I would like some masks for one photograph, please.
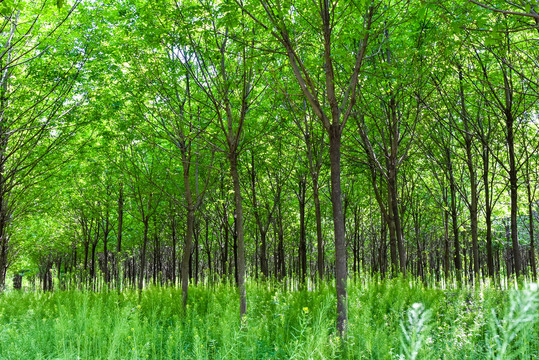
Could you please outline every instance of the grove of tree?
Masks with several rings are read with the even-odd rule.
[[[240,316],[248,313],[246,279],[281,282],[287,288],[314,286],[323,281],[336,281],[338,332],[347,331],[347,279],[353,276],[395,277],[409,276],[442,286],[475,286],[485,279],[501,285],[521,276],[537,280],[535,238],[539,221],[539,3],[535,0],[508,1],[324,0],[137,0],[47,1],[5,0],[0,3],[0,283],[0,289],[33,285],[44,290],[78,288],[100,290],[157,285],[182,286],[183,304],[187,304],[189,283],[228,281],[238,286]]]

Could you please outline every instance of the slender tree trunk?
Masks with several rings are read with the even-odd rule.
[[[103,245],[104,265],[104,280],[108,287],[110,280],[109,276],[108,261],[108,257],[109,257],[107,245],[108,245],[108,232],[104,232],[103,241]]]
[[[474,166],[472,151],[472,136],[469,127],[469,120],[465,99],[463,83],[463,75],[461,65],[459,65],[459,84],[461,108],[461,115],[464,125],[464,137],[466,153],[466,161],[468,172],[470,179],[470,202],[469,206],[471,235],[472,241],[473,264],[474,276],[476,283],[479,278],[480,265],[478,241],[478,202],[477,187],[476,172]]]
[[[324,246],[322,234],[322,222],[321,207],[320,202],[319,195],[318,174],[312,174],[313,182],[313,198],[315,206],[316,231],[317,237],[317,267],[318,275],[321,282],[324,276]]]
[[[388,216],[387,214],[388,219],[387,221],[389,233],[390,241],[391,270],[392,277],[396,275],[399,267],[399,261],[397,253],[397,239],[396,230],[393,212],[394,208],[392,204],[393,198],[390,192],[389,185],[388,188],[388,204],[387,208]]]
[[[212,265],[211,248],[209,240],[209,222],[207,218],[205,221],[205,248],[207,256],[208,271],[208,275],[213,282],[212,275]]]
[[[188,294],[189,279],[190,275],[189,272],[192,249],[194,229],[195,217],[195,211],[194,206],[190,198],[191,194],[186,188],[185,195],[187,202],[187,218],[186,225],[187,227],[185,237],[184,247],[183,251],[181,275],[182,298],[182,302],[184,310],[185,310],[187,304]]]
[[[172,213],[171,219],[172,251],[172,256],[171,263],[172,261],[171,270],[171,276],[170,280],[173,286],[177,285],[176,284],[176,255],[177,257],[176,248],[177,244],[176,225],[176,215]]]
[[[380,220],[380,238],[379,255],[380,271],[383,279],[385,277],[387,269],[386,267],[387,263],[387,224],[386,217],[381,213]]]
[[[194,248],[194,259],[195,257],[194,264],[194,276],[195,286],[198,285],[199,277],[199,241],[200,231],[198,227],[198,221],[195,222],[194,241],[195,239]]]
[[[489,153],[488,146],[484,140],[482,143],[483,175],[483,182],[485,194],[485,211],[486,233],[487,262],[488,274],[490,278],[494,277],[495,272],[494,263],[492,241],[492,206],[490,190],[490,184],[488,175],[489,173]]]
[[[307,275],[307,259],[306,238],[305,217],[306,195],[306,181],[304,177],[299,181],[299,195],[298,193],[300,216],[300,229],[299,250],[300,274],[300,281],[304,282]]]
[[[155,216],[153,221],[154,225],[154,234],[153,238],[154,238],[153,264],[153,281],[154,285],[158,285],[157,284],[160,280],[160,247],[157,226],[157,217]]]
[[[233,263],[231,263],[231,268],[233,264],[234,278],[236,285],[238,285],[238,240],[236,226],[236,214],[234,213],[235,220],[234,221],[234,230],[232,236],[233,234]]]
[[[530,249],[529,251],[530,255],[530,262],[532,273],[532,277],[535,282],[537,279],[537,272],[535,258],[534,233],[534,225],[533,206],[533,202],[531,189],[529,169],[529,163],[526,168],[527,176],[527,186],[528,208],[528,219],[529,227]]]
[[[118,228],[117,239],[115,268],[116,278],[116,285],[119,292],[120,289],[120,272],[119,265],[121,261],[120,255],[122,250],[123,221],[124,204],[123,193],[123,184],[121,181],[119,184],[118,208]]]
[[[506,264],[506,270],[508,281],[514,272],[514,268],[513,257],[514,259],[512,248],[508,245],[511,244],[512,237],[511,236],[511,226],[510,219],[508,223],[507,219],[504,219],[506,242],[508,246],[504,246],[504,256]]]
[[[389,206],[391,206],[392,217],[394,224],[395,235],[397,243],[401,273],[406,277],[406,253],[399,211],[397,186],[398,166],[397,161],[399,142],[400,137],[399,130],[399,124],[397,106],[394,95],[390,100],[390,117],[391,127],[390,132],[391,146],[390,153],[388,157],[388,177],[387,182],[389,195],[391,199]],[[388,62],[390,62],[389,49],[388,50]]]
[[[88,277],[88,266],[89,250],[90,244],[91,232],[93,225],[91,221],[89,228],[86,220],[82,219],[83,224],[84,250],[84,265],[82,270],[84,279],[83,280],[84,284],[87,285]]]
[[[267,278],[269,274],[267,255],[267,234],[264,230],[259,234],[261,235],[260,252],[260,261],[261,271],[265,279],[266,278]]]
[[[457,282],[460,285],[462,281],[462,265],[460,244],[459,239],[458,216],[457,209],[456,186],[453,169],[453,164],[451,158],[451,152],[448,146],[446,149],[446,155],[448,172],[450,184],[451,204],[451,211],[452,225],[454,244],[454,260]]]
[[[224,242],[224,246],[222,260],[222,266],[223,276],[226,277],[231,274],[228,271],[229,255],[228,250],[229,252],[229,236],[228,215],[225,203],[224,205],[223,203],[223,218]]]
[[[247,309],[246,297],[245,278],[246,271],[244,235],[243,230],[243,214],[241,192],[241,188],[238,169],[238,160],[236,152],[229,152],[230,172],[234,188],[234,198],[236,211],[235,212],[236,217],[235,221],[237,238],[237,255],[238,287],[240,302],[240,317],[243,318],[246,313]]]
[[[331,198],[333,206],[333,216],[335,239],[335,255],[336,257],[335,268],[337,299],[337,331],[343,335],[346,330],[348,317],[347,316],[347,253],[345,237],[345,230],[344,217],[341,194],[341,181],[340,177],[341,167],[340,159],[341,155],[340,149],[341,145],[341,126],[331,125],[329,129],[330,153],[331,183]]]
[[[414,223],[415,236],[417,251],[417,263],[418,263],[416,275],[419,275],[424,283],[426,282],[424,271],[424,264],[423,259],[422,248],[420,242],[420,238],[421,230],[420,232],[421,221],[420,214],[418,214],[416,210],[412,210],[414,211],[413,217]],[[416,209],[419,210],[421,209]]]
[[[141,297],[144,283],[145,268],[146,262],[146,254],[148,238],[149,223],[149,219],[150,218],[146,217],[143,219],[144,231],[143,240],[143,244],[140,259],[138,286],[139,298]]]
[[[277,234],[278,244],[277,264],[276,273],[279,274],[278,278],[281,279],[285,278],[287,276],[286,263],[285,251],[284,242],[284,236],[283,221],[281,203],[279,200],[278,207],[278,216],[276,226],[275,224]]]
[[[406,250],[404,244],[404,242],[401,225],[398,204],[398,196],[396,186],[396,173],[392,175],[390,170],[390,180],[388,180],[388,188],[391,193],[391,201],[390,206],[392,207],[391,211],[394,225],[394,229],[395,235],[398,251],[400,267],[400,272],[406,277]]]
[[[95,240],[92,242],[91,250],[91,254],[90,275],[90,282],[94,288],[95,290],[95,284],[94,284],[96,276],[96,266],[95,262],[96,250],[99,239],[100,231],[100,227],[96,226],[97,228],[95,236]]]
[[[450,267],[450,256],[449,233],[449,219],[450,215],[448,210],[444,210],[443,212],[444,228],[444,260],[443,264],[444,268],[444,274],[446,282],[449,281]],[[447,204],[447,201],[444,202]]]
[[[107,208],[105,216],[105,224],[103,228],[103,232],[104,266],[104,279],[107,286],[108,288],[110,281],[110,275],[108,263],[109,254],[108,247],[108,239],[110,231],[110,227],[109,210],[108,205]]]
[[[518,184],[517,169],[514,144],[514,133],[513,124],[514,122],[513,115],[510,110],[506,110],[506,125],[507,129],[506,140],[509,156],[509,176],[510,188],[511,210],[511,240],[513,251],[514,267],[517,278],[520,276],[521,270],[521,260],[520,249],[518,239]]]

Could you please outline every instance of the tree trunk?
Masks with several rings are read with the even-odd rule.
[[[511,244],[512,237],[511,236],[511,228],[510,221],[508,224],[507,219],[504,220],[505,232],[507,246],[504,246],[504,257],[506,264],[506,270],[508,281],[514,272],[514,269],[512,249],[509,245]]]
[[[449,281],[450,267],[450,255],[449,232],[449,219],[450,215],[448,210],[444,210],[443,212],[444,232],[444,260],[443,264],[444,268],[444,276],[447,283]],[[447,204],[446,200],[445,203]]]
[[[381,213],[380,220],[380,244],[378,252],[379,252],[379,258],[380,270],[382,278],[385,278],[386,273],[387,269],[386,264],[387,266],[387,222],[385,216]]]
[[[172,244],[172,260],[170,281],[174,287],[176,284],[176,255],[177,257],[176,248],[177,244],[176,225],[176,215],[172,213],[171,220]]]
[[[487,262],[488,274],[490,278],[494,277],[495,272],[494,263],[492,241],[492,203],[491,199],[489,177],[488,178],[489,170],[489,154],[488,145],[484,139],[482,142],[483,176],[483,183],[485,191],[485,211],[486,233]]]
[[[511,241],[513,250],[514,268],[517,278],[520,276],[521,270],[521,260],[520,249],[518,239],[518,225],[517,221],[518,215],[518,185],[517,168],[515,156],[513,123],[514,123],[513,115],[509,109],[506,112],[506,123],[507,131],[506,140],[509,156],[509,176],[510,188],[511,210]]]
[[[23,276],[19,273],[15,273],[13,277],[13,286],[14,290],[21,290],[22,286],[22,280]]]
[[[537,280],[537,272],[535,259],[534,232],[534,224],[533,207],[533,203],[530,180],[529,167],[528,165],[526,169],[527,171],[527,186],[528,208],[528,219],[529,227],[530,249],[529,251],[530,255],[530,262],[532,273],[533,282]]]
[[[388,165],[388,177],[387,182],[389,195],[391,199],[389,204],[392,208],[392,220],[394,223],[394,230],[398,248],[400,267],[400,272],[406,277],[406,255],[399,211],[397,186],[398,166],[397,160],[400,135],[399,132],[399,123],[397,106],[394,95],[390,100],[390,118],[389,120],[391,125],[390,132],[391,145],[390,152],[387,163]],[[390,63],[389,48],[388,51],[388,63]]]
[[[212,275],[212,265],[211,248],[209,240],[209,222],[207,218],[205,221],[205,248],[207,256],[208,262],[207,260],[208,268],[208,275],[213,282]]]
[[[237,260],[238,282],[238,288],[240,300],[240,317],[243,318],[247,310],[246,298],[245,277],[246,271],[244,235],[243,230],[243,214],[241,192],[241,188],[238,169],[238,162],[237,153],[231,152],[229,153],[230,171],[234,187],[235,213],[236,217],[235,221],[237,238]]]
[[[461,252],[459,238],[458,215],[457,210],[456,187],[453,170],[453,164],[451,158],[451,152],[448,146],[446,149],[446,156],[449,179],[450,183],[451,205],[451,211],[452,225],[454,244],[454,260],[457,282],[460,285],[462,281],[462,271]]]
[[[318,275],[321,282],[324,276],[324,246],[322,234],[322,219],[320,202],[319,195],[318,174],[312,175],[313,179],[313,198],[315,206],[316,229],[317,239],[317,267]]]
[[[154,217],[154,222],[153,220],[154,227],[154,231],[153,229],[154,234],[153,238],[154,248],[153,255],[154,259],[153,264],[153,281],[154,285],[158,285],[157,284],[160,280],[160,251],[160,247],[157,226],[157,217]]]
[[[298,197],[299,201],[300,219],[300,228],[299,251],[300,273],[300,281],[304,282],[307,275],[307,266],[306,231],[305,223],[306,189],[306,181],[304,177],[299,181],[299,189]]]
[[[344,218],[341,194],[341,183],[340,179],[341,165],[340,161],[341,154],[340,150],[341,144],[341,126],[331,125],[329,129],[330,153],[331,185],[331,197],[332,203],[335,240],[335,254],[336,258],[335,269],[337,297],[337,331],[342,334],[345,333],[348,319],[347,314],[347,253],[345,237],[345,229]]]
[[[396,276],[399,262],[397,254],[397,239],[396,230],[393,212],[394,208],[392,204],[393,198],[388,185],[387,191],[388,189],[388,203],[387,210],[388,214],[387,215],[388,219],[387,224],[388,224],[390,248],[391,264],[391,272],[392,276]]]
[[[398,205],[398,197],[396,185],[396,172],[394,173],[390,170],[390,176],[388,180],[388,188],[390,192],[391,201],[390,205],[392,209],[391,210],[394,225],[394,229],[395,235],[398,251],[400,267],[400,272],[406,277],[406,250],[404,244]]]
[[[149,219],[147,216],[143,221],[144,228],[143,243],[140,259],[140,264],[138,284],[139,298],[140,298],[144,283],[145,268],[146,260],[146,253],[148,238],[149,223]]]
[[[278,243],[278,252],[277,256],[278,264],[276,269],[276,273],[279,274],[278,278],[281,279],[285,278],[287,276],[286,263],[284,240],[283,219],[282,214],[281,203],[279,200],[278,207],[278,216],[277,221],[276,228]]]
[[[224,229],[224,246],[222,257],[222,268],[223,276],[226,277],[231,273],[229,271],[228,273],[229,253],[228,255],[229,247],[229,235],[228,216],[226,206],[227,205],[223,204],[223,220],[222,225]]]
[[[199,277],[199,241],[200,231],[198,227],[198,221],[195,221],[195,225],[194,238],[195,241],[194,246],[194,276],[195,286],[198,285]]]
[[[192,203],[189,198],[191,196],[190,192],[186,188],[185,195],[188,203],[187,208],[187,213],[186,226],[187,226],[183,251],[181,274],[182,302],[184,310],[186,309],[188,294],[189,278],[190,276],[189,271],[191,256],[192,249],[194,228],[195,216],[195,212],[194,207]]]
[[[94,285],[96,274],[96,267],[95,262],[96,250],[99,239],[100,232],[100,228],[98,225],[95,236],[95,240],[92,243],[91,254],[90,275],[90,282],[94,288],[95,291],[95,283]]]
[[[474,166],[472,151],[472,136],[470,132],[468,114],[466,107],[463,83],[463,75],[460,63],[459,65],[459,76],[461,111],[461,115],[464,125],[464,137],[466,153],[466,163],[470,180],[470,201],[469,205],[471,234],[472,242],[473,263],[474,277],[476,284],[479,277],[480,266],[479,259],[478,234],[478,200],[477,189],[476,172]]]
[[[105,224],[103,228],[103,241],[104,263],[104,278],[105,282],[109,287],[110,279],[110,275],[108,265],[109,252],[108,251],[108,238],[110,230],[111,230],[110,227],[109,210],[107,206]]]
[[[118,290],[120,290],[120,272],[119,265],[121,261],[120,255],[122,250],[122,245],[123,223],[124,202],[123,195],[123,184],[121,181],[119,184],[118,208],[118,228],[117,239],[115,268],[116,278],[116,285]]]

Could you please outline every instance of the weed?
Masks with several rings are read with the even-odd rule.
[[[229,284],[191,287],[186,311],[182,311],[181,290],[177,288],[152,287],[143,291],[140,298],[135,291],[97,293],[84,291],[62,291],[51,293],[32,293],[8,292],[0,296],[0,359],[264,359],[484,359],[539,358],[538,293],[535,285],[525,290],[506,292],[487,287],[471,290],[443,290],[426,288],[420,283],[401,278],[391,280],[349,281],[349,318],[347,335],[343,340],[335,331],[336,304],[333,285],[323,284],[314,290],[285,291],[280,284],[248,282],[248,314],[240,324],[237,290]]]

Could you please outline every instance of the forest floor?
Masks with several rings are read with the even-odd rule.
[[[224,284],[191,286],[186,313],[182,313],[181,290],[169,287],[150,287],[139,296],[135,291],[114,292],[58,291],[49,293],[8,291],[0,296],[0,359],[280,359],[539,359],[539,292],[533,283],[524,290],[500,290],[485,285],[475,289],[448,290],[425,288],[421,284],[402,279],[381,281],[350,281],[348,292],[349,323],[346,340],[340,339],[335,330],[336,304],[333,286],[323,284],[315,290],[287,291],[278,285],[249,282],[248,287],[248,314],[240,324],[237,291],[232,285]]]

